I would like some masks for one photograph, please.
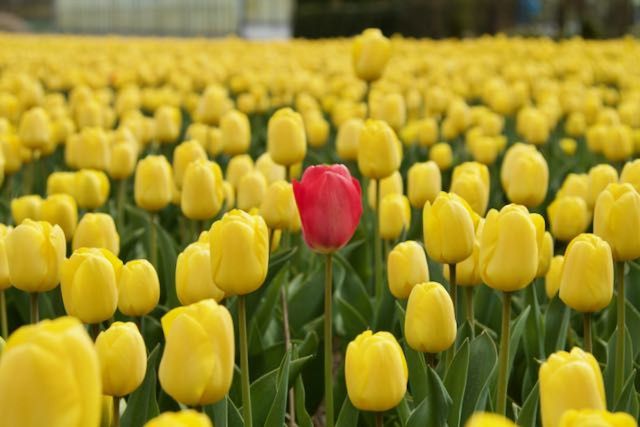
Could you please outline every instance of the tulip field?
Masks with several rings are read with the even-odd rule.
[[[640,109],[640,42],[632,37],[599,41],[498,36],[442,41],[388,37],[375,28],[349,39],[267,41],[0,34],[0,335],[0,427],[283,427],[510,427],[635,427],[640,414]]]

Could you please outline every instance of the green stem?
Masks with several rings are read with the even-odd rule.
[[[30,312],[31,316],[30,319],[32,324],[35,324],[39,322],[39,317],[38,296],[39,294],[36,292],[30,294]]]
[[[376,412],[376,427],[383,427],[383,413],[381,412]]]
[[[240,341],[241,365],[242,394],[244,426],[248,427],[252,427],[252,414],[250,390],[249,365],[248,356],[247,328],[246,323],[246,314],[245,295],[238,295],[238,309]]]
[[[505,291],[503,294],[502,321],[501,338],[499,358],[499,368],[496,401],[497,414],[504,415],[506,414],[507,391],[508,379],[508,366],[509,358],[510,328],[511,294]]]
[[[334,423],[333,392],[333,383],[332,385],[333,374],[332,329],[332,254],[326,254],[325,275],[325,283],[324,308],[325,312],[324,317],[324,379],[325,397],[326,427],[333,427]]]
[[[376,194],[374,220],[374,257],[375,289],[376,307],[380,307],[382,300],[383,291],[382,276],[382,242],[380,237],[379,224],[379,219],[380,201],[381,193],[380,189],[381,180],[375,180],[376,186]]]
[[[28,195],[33,194],[34,179],[35,171],[35,166],[34,164],[35,160],[33,157],[30,162],[26,164],[24,168],[23,183],[23,195]]]
[[[124,232],[125,220],[125,208],[126,197],[127,183],[126,179],[122,179],[118,181],[117,198],[116,202],[117,206],[117,217],[118,230],[121,234]]]
[[[466,318],[470,325],[471,329],[471,339],[475,338],[475,325],[474,314],[473,297],[474,289],[472,286],[468,286],[464,288],[465,290],[465,300]]]
[[[583,320],[584,350],[592,354],[592,331],[591,333],[592,325],[592,318],[591,313],[587,312],[583,314]]]
[[[118,396],[113,396],[113,412],[112,427],[120,427],[120,399],[122,399]]]
[[[156,270],[159,268],[157,260],[158,255],[157,252],[158,241],[158,237],[157,233],[158,233],[156,221],[156,214],[152,212],[149,212],[150,241],[149,242],[150,253],[149,255],[150,261]]]
[[[616,266],[617,305],[617,327],[616,350],[616,356],[614,390],[614,401],[616,401],[621,394],[624,381],[625,345],[625,302],[624,261],[617,261]]]
[[[456,264],[449,264],[449,273],[450,281],[449,279],[450,288],[449,290],[453,305],[454,310],[454,314],[457,319],[457,295],[456,272]]]
[[[0,290],[0,326],[2,337],[5,341],[8,337],[8,324],[6,304],[6,299],[5,290]]]

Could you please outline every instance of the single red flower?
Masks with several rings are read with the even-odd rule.
[[[343,247],[352,237],[359,223],[362,211],[361,189],[358,180],[351,176],[347,168],[341,164],[327,165],[312,166],[306,169],[300,182],[293,180],[293,189],[300,216],[303,234],[306,243],[312,250],[322,253],[331,253]]]

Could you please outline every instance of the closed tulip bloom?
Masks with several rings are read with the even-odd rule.
[[[480,219],[476,229],[475,237],[472,254],[464,260],[456,264],[456,285],[461,286],[476,286],[481,284],[482,282],[481,272],[479,262],[480,242],[480,238],[484,225],[484,219]],[[443,268],[443,273],[446,280],[450,282],[450,269],[448,264],[445,264]]]
[[[160,155],[150,155],[138,162],[136,169],[134,187],[134,198],[137,206],[148,211],[158,211],[168,206],[172,199],[174,185],[171,166],[165,157]]]
[[[396,171],[389,176],[380,180],[379,179],[381,201],[388,195],[394,194],[399,195],[403,195],[403,183],[402,176],[399,171]],[[378,181],[370,180],[368,186],[367,190],[368,204],[374,211],[376,208],[376,197]]]
[[[214,217],[221,210],[224,200],[224,194],[222,173],[220,168],[217,163],[203,159],[199,159],[191,163],[187,168],[182,185],[181,198],[181,207],[182,211],[187,218],[198,220],[202,220]]]
[[[72,240],[78,221],[78,209],[75,199],[69,195],[65,194],[56,194],[47,197],[42,203],[40,211],[40,219],[49,223],[59,225],[62,229],[68,242]]]
[[[421,245],[414,241],[406,241],[396,245],[388,255],[387,264],[387,277],[390,291],[395,298],[402,299],[408,298],[412,290],[415,285],[429,281],[429,271],[425,252]]]
[[[559,292],[559,296],[566,305],[580,312],[596,312],[606,307],[611,300],[613,293],[613,264],[610,247],[604,240],[593,234],[582,234],[571,241],[565,253]]]
[[[414,208],[422,209],[427,201],[433,202],[440,191],[442,186],[440,169],[436,163],[431,161],[420,163],[415,163],[409,168],[407,176],[408,185],[408,197],[411,204]]]
[[[174,308],[162,317],[162,326],[166,342],[159,368],[158,377],[163,390],[178,402],[191,406],[212,404],[224,398],[231,386],[234,368],[234,335],[232,318],[225,306],[219,305],[211,298],[183,307]]]
[[[173,154],[173,172],[176,185],[181,189],[183,184],[183,177],[189,165],[197,160],[207,160],[207,155],[200,143],[195,140],[189,140],[177,145]]]
[[[563,153],[568,156],[572,156],[575,155],[577,148],[577,143],[575,139],[571,138],[563,138],[559,141],[559,145]]]
[[[194,116],[198,122],[202,122],[209,125],[217,125],[220,119],[226,111],[232,108],[233,104],[229,98],[226,89],[218,85],[211,85],[206,88],[197,105],[194,114]]]
[[[549,172],[547,163],[543,156],[538,152],[534,146],[517,143],[507,150],[501,169],[501,175],[500,175],[502,186],[511,202],[523,205],[530,208],[540,205],[545,199],[547,192],[549,176]]]
[[[345,365],[345,376],[347,391],[350,401],[357,409],[365,411],[382,412],[390,409],[398,405],[405,395],[408,378],[408,371],[406,361],[402,350],[394,336],[387,332],[378,332],[373,334],[369,329],[356,337],[347,347]]]
[[[629,414],[621,412],[612,413],[605,410],[587,409],[577,410],[573,409],[565,412],[560,421],[559,427],[582,427],[586,426],[603,427],[637,427],[637,421]]]
[[[9,268],[7,255],[6,248],[6,236],[14,229],[12,228],[0,223],[0,290],[4,290],[9,288],[11,284],[9,273]],[[0,348],[0,357],[3,351]]]
[[[453,163],[453,152],[451,147],[448,143],[444,142],[440,142],[435,144],[430,148],[429,153],[429,160],[435,162],[438,166],[441,171],[444,171],[450,169]]]
[[[68,194],[73,196],[75,192],[75,172],[62,172],[58,171],[50,174],[47,178],[47,195],[60,194]]]
[[[564,263],[564,256],[558,255],[551,259],[550,265],[548,270],[545,276],[545,291],[548,298],[551,299],[557,294],[559,290],[562,277],[562,271]]]
[[[83,323],[94,324],[107,320],[113,316],[117,307],[118,291],[117,287],[122,263],[113,253],[103,248],[81,248],[74,251],[71,257],[65,260],[61,267],[60,279],[63,302],[67,313],[80,319]]]
[[[571,352],[559,351],[551,355],[539,368],[540,406],[543,427],[560,427],[560,421],[565,412],[574,409],[591,409],[604,410],[606,406],[605,392],[602,375],[597,361],[591,354],[574,347]]]
[[[381,179],[387,177],[399,169],[402,159],[402,147],[393,130],[385,121],[370,119],[365,122],[365,124],[360,134],[358,146],[358,166],[362,174],[367,177],[373,179]]]
[[[474,219],[471,214],[471,209],[467,203],[456,194],[441,192],[436,198],[433,204],[426,202],[423,212],[423,232],[427,254],[433,259],[440,263],[453,264],[461,262],[472,254],[475,235],[474,228]]]
[[[533,219],[524,206],[511,204],[504,207],[499,211],[494,209],[490,210],[486,218],[480,241],[480,266],[482,279],[489,287],[506,292],[511,292],[519,290],[530,284],[535,277],[538,270],[539,258],[537,239],[540,233],[544,233],[544,222]]]
[[[16,173],[21,169],[23,160],[22,161],[21,151],[26,148],[22,146],[17,135],[8,134],[0,140],[0,147],[5,160],[4,172],[8,175],[12,175]]]
[[[238,186],[240,181],[243,177],[254,169],[254,164],[252,158],[247,154],[240,154],[242,155],[237,155],[231,158],[227,166],[225,177],[226,177],[226,181],[230,183],[236,190]]]
[[[55,320],[45,320],[35,325],[24,326],[12,334],[8,340],[0,360],[0,410],[3,427],[76,427],[97,426],[100,421],[101,399],[100,369],[98,359],[92,342],[83,326],[78,320],[71,317],[61,317]]]
[[[610,245],[614,260],[619,261],[631,260],[640,257],[640,194],[629,184],[614,184],[608,185],[598,198],[595,205],[593,225],[594,233],[604,239]]]
[[[168,106],[162,106],[156,110],[154,115],[156,140],[161,143],[170,143],[174,142],[178,139],[180,132],[181,119],[182,119],[180,111],[176,107]]]
[[[159,301],[160,293],[160,287],[158,275],[155,269],[151,263],[144,259],[128,261],[121,269],[118,284],[118,308],[121,313],[129,316],[140,317],[149,313],[155,308]]]
[[[339,157],[343,160],[357,160],[358,156],[358,146],[361,132],[364,127],[364,121],[359,118],[352,118],[347,120],[339,126],[336,138],[336,150]]]
[[[486,165],[475,162],[467,162],[458,166],[454,169],[450,191],[457,194],[465,200],[477,214],[483,216],[487,208],[489,197],[489,190],[490,184],[489,175],[489,171]]]
[[[212,424],[207,415],[203,413],[200,413],[194,410],[183,410],[179,412],[166,412],[154,418],[146,423],[143,427],[212,427]]]
[[[585,116],[579,112],[574,112],[569,114],[565,123],[565,130],[567,134],[573,137],[578,137],[583,136],[586,130],[587,125]]]
[[[618,182],[618,174],[615,168],[608,164],[600,164],[590,168],[588,175],[588,190],[587,203],[590,209],[593,209],[598,196],[609,184]],[[627,163],[622,171],[621,182],[628,182],[624,180],[625,175],[625,171],[630,163]],[[640,167],[640,162],[637,163]]]
[[[285,166],[290,166],[303,160],[306,154],[306,137],[303,120],[300,114],[295,112],[289,108],[283,108],[275,112],[268,122],[267,139],[267,149],[271,157],[275,163]]]
[[[304,120],[304,125],[308,142],[311,147],[315,147],[317,148],[326,145],[329,134],[329,124],[320,111],[313,110],[304,114],[303,118]]]
[[[377,108],[372,108],[372,112],[371,117],[374,119],[382,120],[389,124],[395,131],[399,131],[403,127],[406,122],[406,107],[404,97],[399,93],[388,93],[390,94],[383,95],[377,104]]]
[[[74,251],[82,247],[105,248],[117,256],[120,248],[120,238],[113,219],[110,215],[102,213],[85,213],[79,222],[73,237],[72,247]]]
[[[11,212],[14,223],[18,225],[22,223],[26,219],[30,219],[35,221],[39,220],[43,201],[39,195],[28,195],[20,197],[11,200]]]
[[[279,165],[272,160],[268,152],[265,152],[256,160],[255,165],[256,170],[263,174],[266,180],[268,185],[270,185],[275,182],[286,179],[286,169],[281,165]]]
[[[73,195],[76,200],[78,207],[86,209],[95,209],[104,205],[108,198],[110,191],[109,179],[105,173],[101,171],[89,169],[83,169],[75,173],[75,179]]]
[[[226,154],[231,156],[248,152],[251,140],[251,130],[249,120],[247,115],[237,110],[229,110],[220,118],[220,126],[222,147],[222,151]]]
[[[487,165],[492,165],[495,161],[501,149],[501,143],[498,138],[491,136],[479,136],[473,140],[473,143],[469,144],[468,148],[472,155],[473,159],[477,162]]]
[[[267,189],[267,182],[263,175],[259,172],[254,170],[243,176],[238,185],[237,192],[237,198],[236,202],[238,208],[247,211],[253,208],[259,207],[263,202]]]
[[[208,136],[207,143],[205,148],[211,157],[215,157],[222,153],[223,149],[223,145],[222,132],[220,128],[214,127],[208,128]]]
[[[52,136],[50,119],[45,110],[40,107],[34,107],[23,114],[20,121],[19,130],[19,137],[22,145],[33,150],[42,150],[51,143]]]
[[[75,167],[80,169],[84,168],[89,169],[94,169],[104,171],[108,170],[111,162],[110,155],[111,154],[110,145],[106,132],[102,129],[93,127],[83,129],[80,135],[80,140],[78,144],[65,146],[65,150],[76,150],[76,152],[71,154],[65,154],[72,156]]]
[[[217,221],[212,225],[209,237],[212,275],[213,281],[226,295],[244,295],[252,292],[260,287],[265,280],[268,266],[269,251],[268,230],[262,217],[249,214],[241,210],[235,209],[225,214],[221,220]]]
[[[581,198],[588,203],[589,193],[589,178],[587,174],[570,173],[565,178],[561,186],[556,193],[556,197],[559,198],[567,196],[576,196]]]
[[[211,298],[218,302],[224,298],[224,292],[219,289],[214,282],[212,276],[211,262],[209,242],[196,242],[189,245],[177,258],[176,271],[176,288],[178,299],[182,305],[188,305],[206,299]]]
[[[386,196],[381,200],[379,226],[380,235],[382,239],[393,240],[399,238],[402,232],[409,228],[411,219],[411,208],[408,200],[405,195],[397,194],[391,194]]]
[[[374,28],[370,28],[365,30],[359,35],[354,38],[352,49],[352,61],[355,74],[361,79],[367,81],[374,81],[380,78],[390,58],[392,49],[391,42],[382,33],[379,29]]]
[[[404,329],[407,342],[411,348],[419,352],[436,353],[447,350],[455,341],[457,330],[453,303],[447,291],[441,284],[434,282],[417,284],[412,290],[407,305]]]
[[[631,128],[625,125],[615,125],[608,128],[608,137],[602,147],[602,151],[606,159],[612,162],[624,161],[632,156],[634,148],[633,139],[633,134]]]
[[[347,168],[343,165],[330,165],[312,166],[306,169],[301,181],[293,180],[293,190],[300,217],[305,242],[312,250],[322,253],[331,253],[343,247],[352,237],[359,223],[362,212],[361,190],[358,180],[351,176]]]
[[[537,228],[537,231],[543,231],[542,238],[538,234],[538,268],[537,272],[536,277],[544,277],[546,274],[549,268],[554,249],[554,242],[551,233],[544,231],[544,225],[540,228]],[[539,222],[540,220],[544,224],[544,219],[540,217]],[[537,214],[532,214],[532,216],[540,216]]]
[[[131,176],[134,172],[137,161],[138,152],[136,147],[134,144],[125,142],[120,142],[111,145],[110,165],[108,170],[110,176],[114,179],[122,180]]]
[[[223,181],[224,201],[224,210],[227,211],[235,207],[235,191],[232,185],[228,181]]]
[[[620,183],[628,183],[632,185],[636,190],[636,191],[640,192],[640,159],[637,159],[626,163],[623,168],[622,172],[620,176]],[[612,169],[615,170],[611,165],[605,165]],[[602,190],[607,186],[605,185]]]
[[[45,292],[55,288],[59,284],[60,269],[66,254],[66,246],[64,234],[60,227],[43,221],[34,221],[27,219],[9,233],[5,239],[5,244],[11,284],[15,287],[24,291],[33,293],[40,292]]]
[[[95,345],[100,365],[102,381],[102,391],[105,395],[122,397],[131,393],[139,387],[144,378],[147,366],[147,357],[145,344],[143,338],[135,324],[131,322],[124,323],[116,321],[105,331],[100,332],[96,340]]]
[[[437,121],[433,118],[425,118],[418,121],[416,127],[417,137],[419,145],[425,147],[429,147],[435,144],[438,140],[438,126]]]
[[[465,427],[517,427],[515,423],[501,415],[490,413],[475,413],[472,417],[471,416],[465,425]]]
[[[195,140],[199,142],[202,147],[206,149],[209,143],[209,132],[210,128],[206,124],[200,123],[193,123],[189,125],[186,131],[186,137],[191,140]]]
[[[561,241],[568,242],[588,228],[591,218],[590,213],[585,202],[582,198],[575,196],[565,196],[556,199],[548,206],[548,215],[551,231],[554,237]]]
[[[293,191],[293,186],[285,181],[276,181],[269,186],[262,203],[260,207],[260,214],[264,219],[268,227],[272,230],[280,229],[281,230],[293,230],[297,221],[299,224],[299,215]]]

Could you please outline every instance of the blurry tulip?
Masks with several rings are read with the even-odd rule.
[[[39,107],[35,107],[23,114],[20,121],[19,134],[21,144],[30,149],[35,150],[43,150],[47,145],[51,143],[52,136],[51,133],[51,125],[50,120],[45,110]]]
[[[243,113],[237,110],[230,110],[223,115],[220,120],[220,126],[222,147],[222,151],[226,154],[231,156],[248,152],[251,140],[251,129],[248,117]]]
[[[236,190],[241,179],[247,174],[253,170],[254,166],[252,158],[246,154],[240,154],[242,155],[237,155],[231,158],[227,166],[226,173],[226,181],[230,183]]]
[[[194,140],[198,141],[203,148],[207,149],[209,142],[209,132],[210,128],[206,125],[202,123],[193,123],[189,125],[186,131],[186,137],[190,140]]]
[[[607,164],[600,164],[590,168],[588,175],[588,191],[587,202],[590,209],[592,210],[600,193],[611,183],[616,183],[618,180],[618,174],[615,168]],[[621,182],[625,182],[624,177],[626,166],[622,173]]]
[[[361,132],[364,127],[364,121],[359,118],[352,118],[347,120],[339,126],[335,142],[337,154],[341,159],[346,161],[351,160],[357,160],[358,156],[358,146]]]
[[[11,286],[11,283],[9,273],[9,268],[6,247],[6,237],[13,229],[12,227],[8,227],[3,224],[0,224],[0,291],[7,289]],[[2,353],[2,349],[0,347],[0,357]]]
[[[637,421],[629,414],[621,412],[612,413],[605,410],[586,409],[578,410],[572,409],[563,413],[559,427],[583,427],[587,426],[608,427],[637,427]]]
[[[176,146],[173,155],[173,171],[175,182],[179,189],[182,189],[184,175],[189,165],[197,160],[207,160],[207,154],[200,144],[195,140],[189,140],[191,141],[186,141]]]
[[[50,174],[47,178],[47,195],[60,194],[68,194],[73,196],[75,192],[75,182],[76,180],[74,172],[65,172],[57,171]]]
[[[370,82],[379,79],[382,74],[391,55],[391,43],[382,33],[379,29],[371,28],[365,30],[358,36],[354,38],[352,49],[352,61],[355,73],[360,79]]]
[[[135,175],[134,194],[136,205],[148,211],[152,212],[161,210],[167,206],[171,202],[174,185],[172,175],[172,170],[171,166],[165,157],[160,155],[149,155],[138,162]]]
[[[136,390],[143,381],[147,366],[147,357],[145,344],[143,338],[135,324],[131,322],[124,323],[116,321],[110,325],[107,330],[100,332],[95,343],[96,350],[100,364],[102,380],[102,393],[111,396],[125,396]]]
[[[182,211],[187,218],[198,220],[203,220],[214,217],[221,210],[224,200],[224,194],[222,173],[217,163],[202,159],[193,162],[187,167],[182,184],[181,201],[181,207]]]
[[[94,169],[104,171],[108,170],[111,163],[110,154],[110,143],[106,133],[103,129],[91,127],[83,129],[75,143],[68,144],[65,148],[65,151],[73,151],[68,153],[65,152],[65,157],[68,161],[69,165],[77,169]]]
[[[233,105],[225,89],[220,86],[215,85],[211,85],[206,88],[197,105],[194,116],[197,121],[210,125],[217,125],[224,113],[231,109]]]
[[[544,277],[546,274],[549,268],[554,249],[554,243],[552,235],[548,231],[544,231],[544,227],[540,228],[537,228],[537,233],[543,231],[543,232],[542,236],[538,235],[537,237],[538,253],[538,267],[536,277]]]
[[[128,316],[140,317],[149,313],[155,308],[159,301],[160,293],[160,288],[158,275],[155,269],[151,263],[144,259],[139,259],[127,262],[120,271],[120,276],[118,282],[118,308],[121,313]]]
[[[450,191],[457,194],[465,200],[478,215],[483,216],[487,208],[489,197],[489,190],[490,184],[489,171],[486,165],[475,162],[467,162],[459,165],[454,169]]]
[[[416,241],[406,241],[396,245],[388,255],[387,266],[387,277],[390,291],[395,298],[402,299],[408,298],[412,290],[415,285],[429,281],[429,271],[426,257],[424,249]]]
[[[380,238],[390,240],[398,239],[403,231],[409,229],[411,218],[411,208],[408,200],[405,195],[397,194],[390,194],[381,199],[379,218],[379,226]]]
[[[264,152],[256,161],[255,164],[255,168],[261,173],[262,173],[266,180],[268,185],[270,185],[275,182],[286,179],[286,169],[282,166],[275,163],[271,158],[268,152]]]
[[[438,141],[438,126],[436,120],[432,118],[426,118],[417,122],[417,130],[416,128],[418,142],[420,146],[426,147],[430,147]]]
[[[65,194],[56,194],[49,196],[42,202],[40,212],[40,219],[48,222],[53,225],[59,225],[62,229],[68,242],[72,240],[78,221],[78,209],[75,199],[69,195]]]
[[[471,417],[469,419],[465,425],[465,427],[518,427],[513,422],[506,418],[502,416],[497,414],[487,413],[481,413],[477,412]]]
[[[577,143],[575,139],[569,138],[562,138],[559,143],[559,145],[563,153],[568,156],[572,156],[576,153],[577,147]]]
[[[399,168],[402,160],[402,147],[391,127],[385,122],[379,120],[369,119],[366,122],[360,134],[360,138],[358,144],[358,166],[362,174],[367,177],[373,179],[379,179],[386,178]]]
[[[18,137],[15,135],[7,135],[0,139],[0,144],[5,162],[4,171],[6,175],[12,175],[18,172],[22,166],[22,161],[21,152],[24,148],[21,144]]]
[[[36,221],[40,219],[41,212],[43,201],[39,195],[28,195],[20,197],[11,200],[11,212],[14,224],[19,225],[26,219],[30,219]]]
[[[212,424],[207,415],[203,413],[200,413],[194,410],[183,410],[179,412],[166,412],[154,418],[146,423],[143,427],[212,427]]]
[[[636,191],[640,192],[640,159],[637,159],[626,163],[623,168],[620,177],[620,183],[628,183],[632,185],[636,190]],[[610,169],[616,170],[611,166],[606,164]],[[601,189],[602,191],[607,185],[603,185]],[[611,182],[615,182],[617,180],[612,180],[606,184]],[[605,165],[599,165],[596,167],[605,166]],[[616,176],[617,179],[617,173]],[[595,204],[595,198],[594,201]]]
[[[85,213],[78,223],[73,239],[72,247],[74,251],[80,248],[84,247],[103,248],[107,249],[117,256],[120,248],[120,238],[113,219],[110,215],[102,213]]]
[[[267,149],[271,157],[275,163],[285,166],[290,166],[303,160],[306,154],[306,136],[303,121],[301,115],[288,108],[282,108],[274,113],[271,117],[268,123],[267,138]]]
[[[640,257],[640,194],[629,184],[618,184],[609,184],[598,196],[595,206],[593,224],[594,233],[604,239],[610,245],[614,261],[623,261],[632,260]]]
[[[90,169],[83,169],[75,173],[75,179],[73,191],[73,197],[75,198],[79,208],[90,209],[96,209],[104,205],[108,198],[110,190],[109,180],[104,172]]]
[[[266,180],[260,172],[254,170],[243,176],[240,181],[237,188],[237,198],[236,202],[238,208],[247,211],[253,208],[258,208],[263,202],[267,189],[267,185]]]
[[[131,143],[120,142],[112,145],[111,147],[110,164],[108,171],[110,176],[114,179],[121,180],[130,177],[134,172],[136,166],[138,153],[136,147]]]
[[[464,260],[456,264],[456,286],[475,286],[481,284],[482,280],[479,262],[480,242],[480,238],[484,225],[484,221],[482,218],[476,228],[476,231],[472,254]],[[445,264],[443,268],[443,274],[446,280],[450,283],[450,269],[448,264]]]
[[[329,135],[329,124],[320,111],[314,111],[306,112],[303,117],[307,140],[310,147],[321,147],[326,145]]]
[[[554,237],[561,241],[568,242],[588,228],[591,218],[590,213],[585,202],[582,198],[575,196],[566,196],[555,199],[549,206],[547,212],[550,225],[550,229]]]
[[[438,353],[446,350],[454,344],[457,332],[456,321],[453,304],[448,292],[441,284],[434,282],[417,284],[412,290],[407,305],[404,329],[407,342],[411,348],[419,352]]]
[[[224,210],[227,211],[235,207],[235,192],[233,187],[228,181],[223,181],[224,201]]]
[[[523,205],[530,208],[540,205],[544,200],[547,193],[549,177],[549,171],[547,163],[544,157],[538,152],[534,146],[517,143],[507,151],[502,164],[500,177],[503,189],[511,202]]]
[[[208,142],[205,148],[211,157],[215,157],[219,155],[223,150],[223,146],[222,131],[218,128],[212,127],[208,129]]]
[[[180,132],[180,128],[182,119],[180,111],[176,107],[168,106],[162,106],[156,110],[154,115],[155,125],[155,136],[158,141],[163,144],[172,143],[178,139]]]
[[[632,129],[625,125],[609,126],[607,138],[602,147],[602,151],[606,159],[611,162],[618,162],[623,161],[631,157],[634,149]]]
[[[573,113],[569,114],[565,123],[565,130],[567,134],[573,137],[579,137],[585,134],[586,126],[586,118],[582,113],[578,112]]]
[[[487,165],[491,165],[495,162],[501,148],[499,140],[495,137],[489,136],[479,136],[469,145],[469,149],[475,161]]]
[[[397,132],[403,127],[406,121],[406,107],[404,97],[399,93],[390,93],[385,95],[384,95],[378,100],[377,104],[374,104],[375,108],[372,108],[371,114],[371,118],[385,121],[390,126]]]
[[[440,170],[435,162],[430,161],[422,163],[415,163],[409,168],[407,176],[408,184],[408,197],[411,204],[414,208],[422,209],[427,201],[433,202],[442,187]]]
[[[395,171],[389,176],[380,180],[379,179],[381,201],[388,195],[396,194],[401,196],[403,193],[403,185],[402,176],[399,171]],[[370,180],[367,190],[368,204],[374,211],[376,208],[376,197],[378,181],[374,180]]]
[[[212,278],[211,260],[209,242],[204,243],[196,242],[189,245],[177,258],[175,283],[178,299],[182,305],[188,305],[206,299],[211,298],[218,302],[224,298],[224,292],[217,287]]]
[[[550,264],[549,268],[545,276],[545,291],[548,298],[551,299],[558,293],[560,287],[560,283],[562,278],[562,271],[564,263],[564,256],[559,255],[552,258]]]
[[[429,155],[429,160],[435,162],[441,171],[444,171],[450,169],[453,163],[453,153],[451,147],[448,143],[444,142],[440,142],[435,144],[430,148]]]
[[[268,188],[260,208],[260,214],[264,219],[269,229],[274,230],[278,229],[283,230],[292,230],[299,221],[299,215],[293,192],[293,186],[285,181],[274,181]]]

